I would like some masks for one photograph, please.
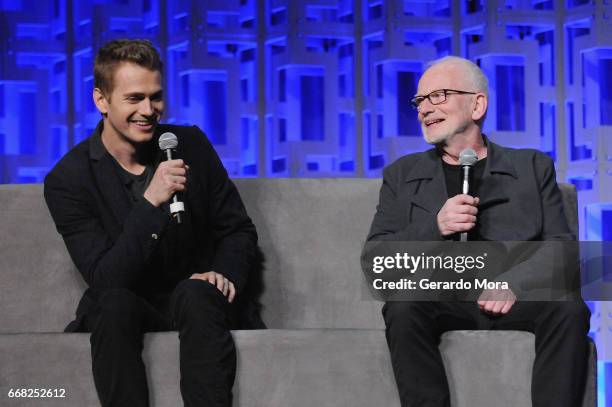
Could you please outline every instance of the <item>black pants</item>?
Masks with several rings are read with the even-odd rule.
[[[115,289],[101,293],[95,312],[87,317],[87,325],[91,332],[91,343],[94,381],[102,406],[125,407],[149,406],[149,397],[144,364],[142,360],[143,338],[145,332],[178,330],[180,342],[180,387],[185,406],[204,407],[231,406],[231,394],[236,368],[236,356],[234,343],[230,332],[228,316],[228,302],[219,290],[208,282],[188,279],[180,282],[164,305],[150,303],[127,289]]]
[[[386,327],[386,335],[402,407],[450,407],[449,389],[441,356],[438,348],[441,334],[446,331],[466,329],[471,330],[485,329],[490,330],[518,330],[529,331],[535,334],[535,358],[531,392],[533,407],[575,407],[581,405],[587,368],[589,319],[591,314],[583,302],[558,301],[554,302],[516,302],[507,315],[495,317],[481,311],[475,302],[398,302],[386,302],[383,311]]]

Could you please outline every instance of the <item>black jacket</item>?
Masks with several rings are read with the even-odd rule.
[[[567,224],[561,195],[557,183],[552,159],[538,150],[505,148],[485,139],[488,147],[487,161],[479,189],[479,210],[477,218],[478,233],[483,240],[510,242],[539,241],[571,241],[575,239]],[[379,202],[367,240],[372,241],[444,241],[437,227],[437,215],[448,198],[441,157],[437,149],[433,148],[425,152],[412,154],[400,158],[384,170]],[[539,272],[539,265],[546,264],[551,251],[558,249],[561,245],[538,246],[533,244],[509,244],[509,253],[521,253],[513,267],[499,278],[508,282],[516,295],[525,296],[527,291],[549,285],[552,278],[550,274]],[[534,251],[525,256],[525,246]]]
[[[105,149],[99,149],[102,121],[90,137],[79,144],[61,159],[45,178],[44,187],[45,198],[58,231],[62,236],[73,261],[89,287],[77,308],[77,319],[67,327],[67,331],[79,331],[83,317],[94,304],[99,293],[112,288],[127,288],[145,297],[170,293],[178,281],[196,273],[215,271],[221,273],[234,283],[239,294],[256,259],[257,238],[255,227],[248,216],[238,193],[209,141],[197,127],[159,125],[151,142],[156,146],[159,135],[168,131],[175,133],[179,142],[175,157],[183,159],[189,166],[186,192],[182,195],[186,210],[184,221],[180,226],[170,219],[167,204],[157,209],[144,198],[132,203],[126,193],[113,158]],[[154,160],[156,165],[162,158],[161,151]]]

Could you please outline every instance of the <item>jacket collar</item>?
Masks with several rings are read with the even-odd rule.
[[[437,213],[448,198],[448,194],[442,164],[442,159],[438,150],[434,148],[423,153],[418,161],[406,175],[405,182],[429,180],[422,183],[413,197],[413,203],[432,213]],[[487,158],[482,183],[480,187],[480,208],[495,204],[508,201],[509,197],[504,191],[503,179],[505,175],[518,178],[516,171],[504,148],[490,141],[483,135],[484,140],[487,147]]]
[[[121,178],[116,168],[113,157],[108,152],[102,142],[101,135],[103,128],[103,121],[101,120],[92,134],[89,139],[89,154],[92,171],[99,190],[108,207],[111,209],[118,223],[122,224],[127,215],[131,209],[129,199],[124,189]]]

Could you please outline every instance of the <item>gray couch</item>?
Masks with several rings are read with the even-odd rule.
[[[238,352],[238,373],[235,389],[235,406],[283,407],[288,406],[343,406],[350,407],[399,406],[398,399],[384,335],[380,302],[370,300],[359,265],[359,253],[377,203],[380,179],[253,179],[236,181],[260,237],[260,245],[266,259],[263,276],[262,315],[270,330],[234,331]],[[66,334],[61,331],[72,318],[78,300],[85,286],[70,260],[45,206],[40,185],[2,185],[0,189],[0,223],[3,227],[0,244],[0,406],[96,406],[97,400],[91,372],[88,334]],[[534,337],[531,333],[513,331],[499,332],[457,331],[444,334],[441,346],[452,392],[454,407],[530,407],[531,366],[534,358]],[[178,382],[178,340],[175,332],[146,334],[144,357],[149,371],[152,406],[181,406]],[[65,389],[66,398],[41,400],[6,397],[11,388],[30,388]],[[596,407],[596,361],[593,347],[584,406]],[[576,229],[576,195],[570,186],[562,186],[572,228]]]

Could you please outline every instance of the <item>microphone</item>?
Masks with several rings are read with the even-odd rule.
[[[159,146],[160,150],[164,151],[168,160],[172,160],[172,152],[178,145],[178,140],[175,134],[168,132],[164,132],[160,137],[158,141]],[[172,198],[172,202],[170,205],[170,212],[172,217],[176,218],[178,224],[182,223],[181,219],[181,215],[185,210],[184,203],[179,200],[177,194],[174,194]]]
[[[462,151],[459,156],[459,163],[463,171],[462,194],[469,194],[469,186],[470,171],[473,166],[477,161],[478,159],[476,152],[472,148],[467,148]],[[460,235],[460,241],[467,241],[467,232],[462,232]]]

